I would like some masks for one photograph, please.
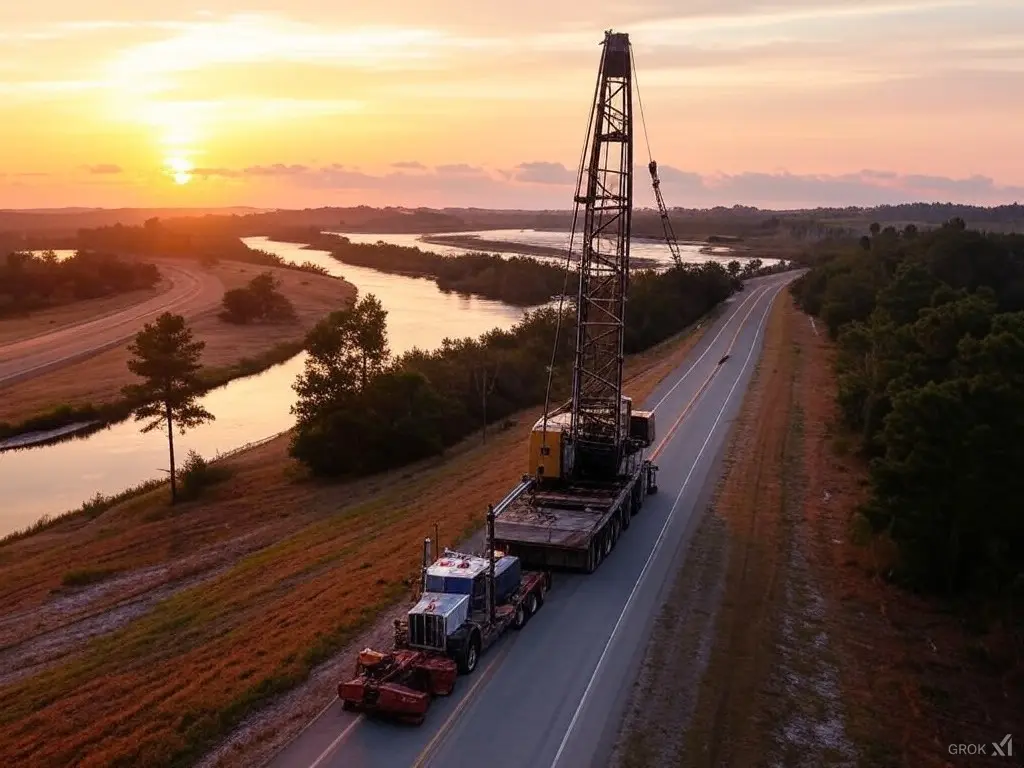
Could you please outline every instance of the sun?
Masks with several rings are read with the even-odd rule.
[[[165,165],[171,177],[177,185],[185,185],[191,181],[194,168],[194,164],[181,154],[174,154],[168,156],[165,160]]]

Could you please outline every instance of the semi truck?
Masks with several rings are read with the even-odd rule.
[[[431,564],[431,539],[425,539],[420,598],[403,619],[395,620],[392,651],[382,652],[367,648],[359,654],[354,677],[338,686],[338,694],[344,709],[388,715],[417,725],[424,720],[433,697],[450,695],[459,674],[471,674],[477,667],[480,657],[507,629],[521,630],[542,605],[551,586],[550,571],[524,571],[518,558],[496,550],[489,544],[486,557],[447,549]],[[488,511],[488,542],[494,542],[494,509]]]
[[[608,31],[605,36],[587,143],[577,182],[576,210],[566,269],[571,259],[578,220],[583,222],[578,260],[579,284],[575,305],[575,339],[571,398],[559,408],[551,409],[552,388],[550,376],[542,415],[530,433],[526,471],[517,485],[487,511],[487,546],[482,556],[447,550],[431,563],[429,539],[424,546],[421,596],[404,618],[395,621],[393,648],[385,653],[366,648],[359,656],[354,678],[339,685],[338,693],[346,709],[389,714],[414,723],[422,722],[433,697],[451,694],[459,674],[472,674],[481,656],[508,629],[521,629],[543,604],[556,568],[592,572],[606,559],[648,495],[657,491],[657,468],[647,454],[656,437],[654,412],[635,409],[622,384],[633,184],[632,55],[628,35]]]

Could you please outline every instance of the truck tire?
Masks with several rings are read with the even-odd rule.
[[[525,600],[517,604],[512,624],[512,628],[516,630],[521,630],[525,625],[528,619],[528,616],[524,607]]]
[[[540,604],[536,592],[530,592],[525,599],[525,605],[526,619],[527,621],[538,611]]]
[[[458,657],[457,661],[458,671],[462,674],[471,674],[475,669],[478,663],[480,651],[480,641],[478,633],[474,632],[471,636],[468,643]]]
[[[546,573],[543,577],[536,593],[538,604],[538,608],[543,605],[547,591],[551,588],[551,581],[552,581],[550,573]]]

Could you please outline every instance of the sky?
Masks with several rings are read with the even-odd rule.
[[[465,206],[538,209],[570,207],[605,28],[630,33],[650,149],[661,170],[668,206],[754,205],[775,208],[894,203],[918,200],[994,204],[1024,201],[1024,1],[1011,0],[518,0],[512,4],[459,0],[276,0],[89,0],[0,1],[0,208],[252,205],[287,208],[345,205]],[[652,204],[642,124],[636,119],[636,205]]]

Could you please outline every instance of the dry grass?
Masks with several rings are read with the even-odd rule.
[[[842,680],[850,730],[867,766],[921,768],[966,764],[970,758],[950,758],[949,743],[991,743],[1014,731],[1024,714],[1024,660],[1020,640],[1000,627],[969,627],[963,618],[972,614],[972,609],[918,597],[885,582],[882,577],[894,560],[893,546],[883,538],[855,541],[853,523],[858,505],[868,496],[867,467],[849,448],[856,442],[836,428],[839,413],[835,402],[834,349],[825,339],[814,334],[806,320],[795,327],[795,339],[808,358],[805,406],[807,414],[804,453],[808,484],[804,510],[810,544],[808,556],[830,601],[829,622],[842,662]]]
[[[161,280],[154,288],[137,290],[112,296],[77,302],[34,312],[27,315],[0,319],[0,346],[44,333],[52,332],[67,326],[79,324],[129,307],[156,297],[168,291],[172,284],[167,280]]]
[[[68,610],[47,614],[53,592],[80,615],[92,615],[123,600],[130,594],[217,567],[204,582],[187,587],[119,630],[91,642],[85,653],[75,653],[33,675],[0,688],[6,706],[0,716],[0,762],[28,766],[72,762],[81,765],[186,763],[262,701],[299,681],[408,589],[406,581],[416,573],[421,536],[439,522],[443,542],[451,544],[479,525],[487,503],[497,499],[521,476],[527,431],[538,413],[521,413],[516,426],[488,438],[486,446],[469,439],[447,457],[356,484],[332,485],[297,481],[282,438],[232,460],[233,476],[204,499],[169,512],[159,494],[137,498],[90,520],[72,519],[43,533],[0,548],[0,599],[12,614],[1,624],[3,647],[25,642],[34,634],[73,618]],[[627,362],[628,392],[639,402],[680,362],[699,335],[675,339]],[[77,592],[61,586],[67,573],[87,570],[121,574]]]
[[[202,359],[206,369],[219,369],[234,365],[247,358],[253,358],[281,343],[300,341],[308,329],[329,312],[346,306],[355,294],[354,286],[338,279],[289,269],[263,267],[239,262],[224,261],[211,268],[227,290],[243,286],[260,272],[271,270],[282,282],[281,290],[295,305],[298,321],[294,323],[237,326],[219,320],[216,308],[194,318],[189,322],[197,338],[207,342]],[[18,423],[63,405],[98,405],[118,400],[122,386],[138,381],[127,369],[127,344],[6,388],[0,401],[0,422]]]

